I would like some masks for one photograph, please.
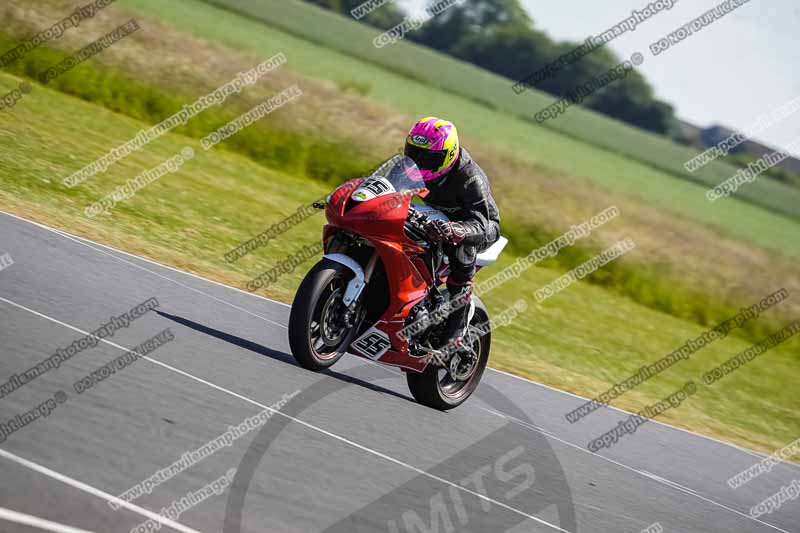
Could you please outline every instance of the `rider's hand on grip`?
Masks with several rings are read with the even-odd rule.
[[[444,243],[453,245],[457,245],[464,240],[466,232],[464,226],[457,222],[452,222],[436,219],[431,219],[425,227],[426,234],[431,241],[435,243]]]

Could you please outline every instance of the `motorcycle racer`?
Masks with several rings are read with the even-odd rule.
[[[410,130],[405,143],[404,153],[416,163],[420,170],[419,179],[424,181],[429,193],[424,199],[425,204],[445,213],[450,221],[431,219],[426,226],[426,234],[431,242],[442,243],[450,265],[447,287],[450,296],[451,310],[446,319],[444,336],[448,343],[459,345],[466,330],[476,264],[477,254],[485,250],[498,240],[500,219],[499,211],[490,189],[488,176],[460,144],[456,127],[452,122],[435,117],[427,117],[418,121]]]

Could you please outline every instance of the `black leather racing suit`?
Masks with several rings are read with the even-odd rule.
[[[476,256],[498,240],[500,219],[499,211],[490,189],[488,176],[462,147],[460,157],[450,172],[428,183],[429,194],[423,199],[426,204],[443,212],[452,221],[462,223],[466,230],[466,237],[458,246],[445,246],[451,270],[447,286],[460,286],[469,284],[474,276]]]

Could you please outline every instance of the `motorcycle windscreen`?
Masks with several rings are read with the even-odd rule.
[[[404,155],[396,155],[379,166],[377,170],[364,180],[358,188],[352,193],[351,198],[357,202],[364,202],[377,197],[394,193],[409,194],[418,194],[423,197],[427,192],[425,184],[421,177],[421,173],[413,160]]]

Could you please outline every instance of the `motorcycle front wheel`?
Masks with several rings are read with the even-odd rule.
[[[295,296],[291,309],[288,329],[290,348],[295,359],[303,367],[309,370],[318,371],[332,366],[345,354],[355,332],[357,324],[352,327],[345,322],[346,307],[342,301],[346,287],[353,274],[348,268],[339,263],[324,258],[311,269],[302,282]]]

